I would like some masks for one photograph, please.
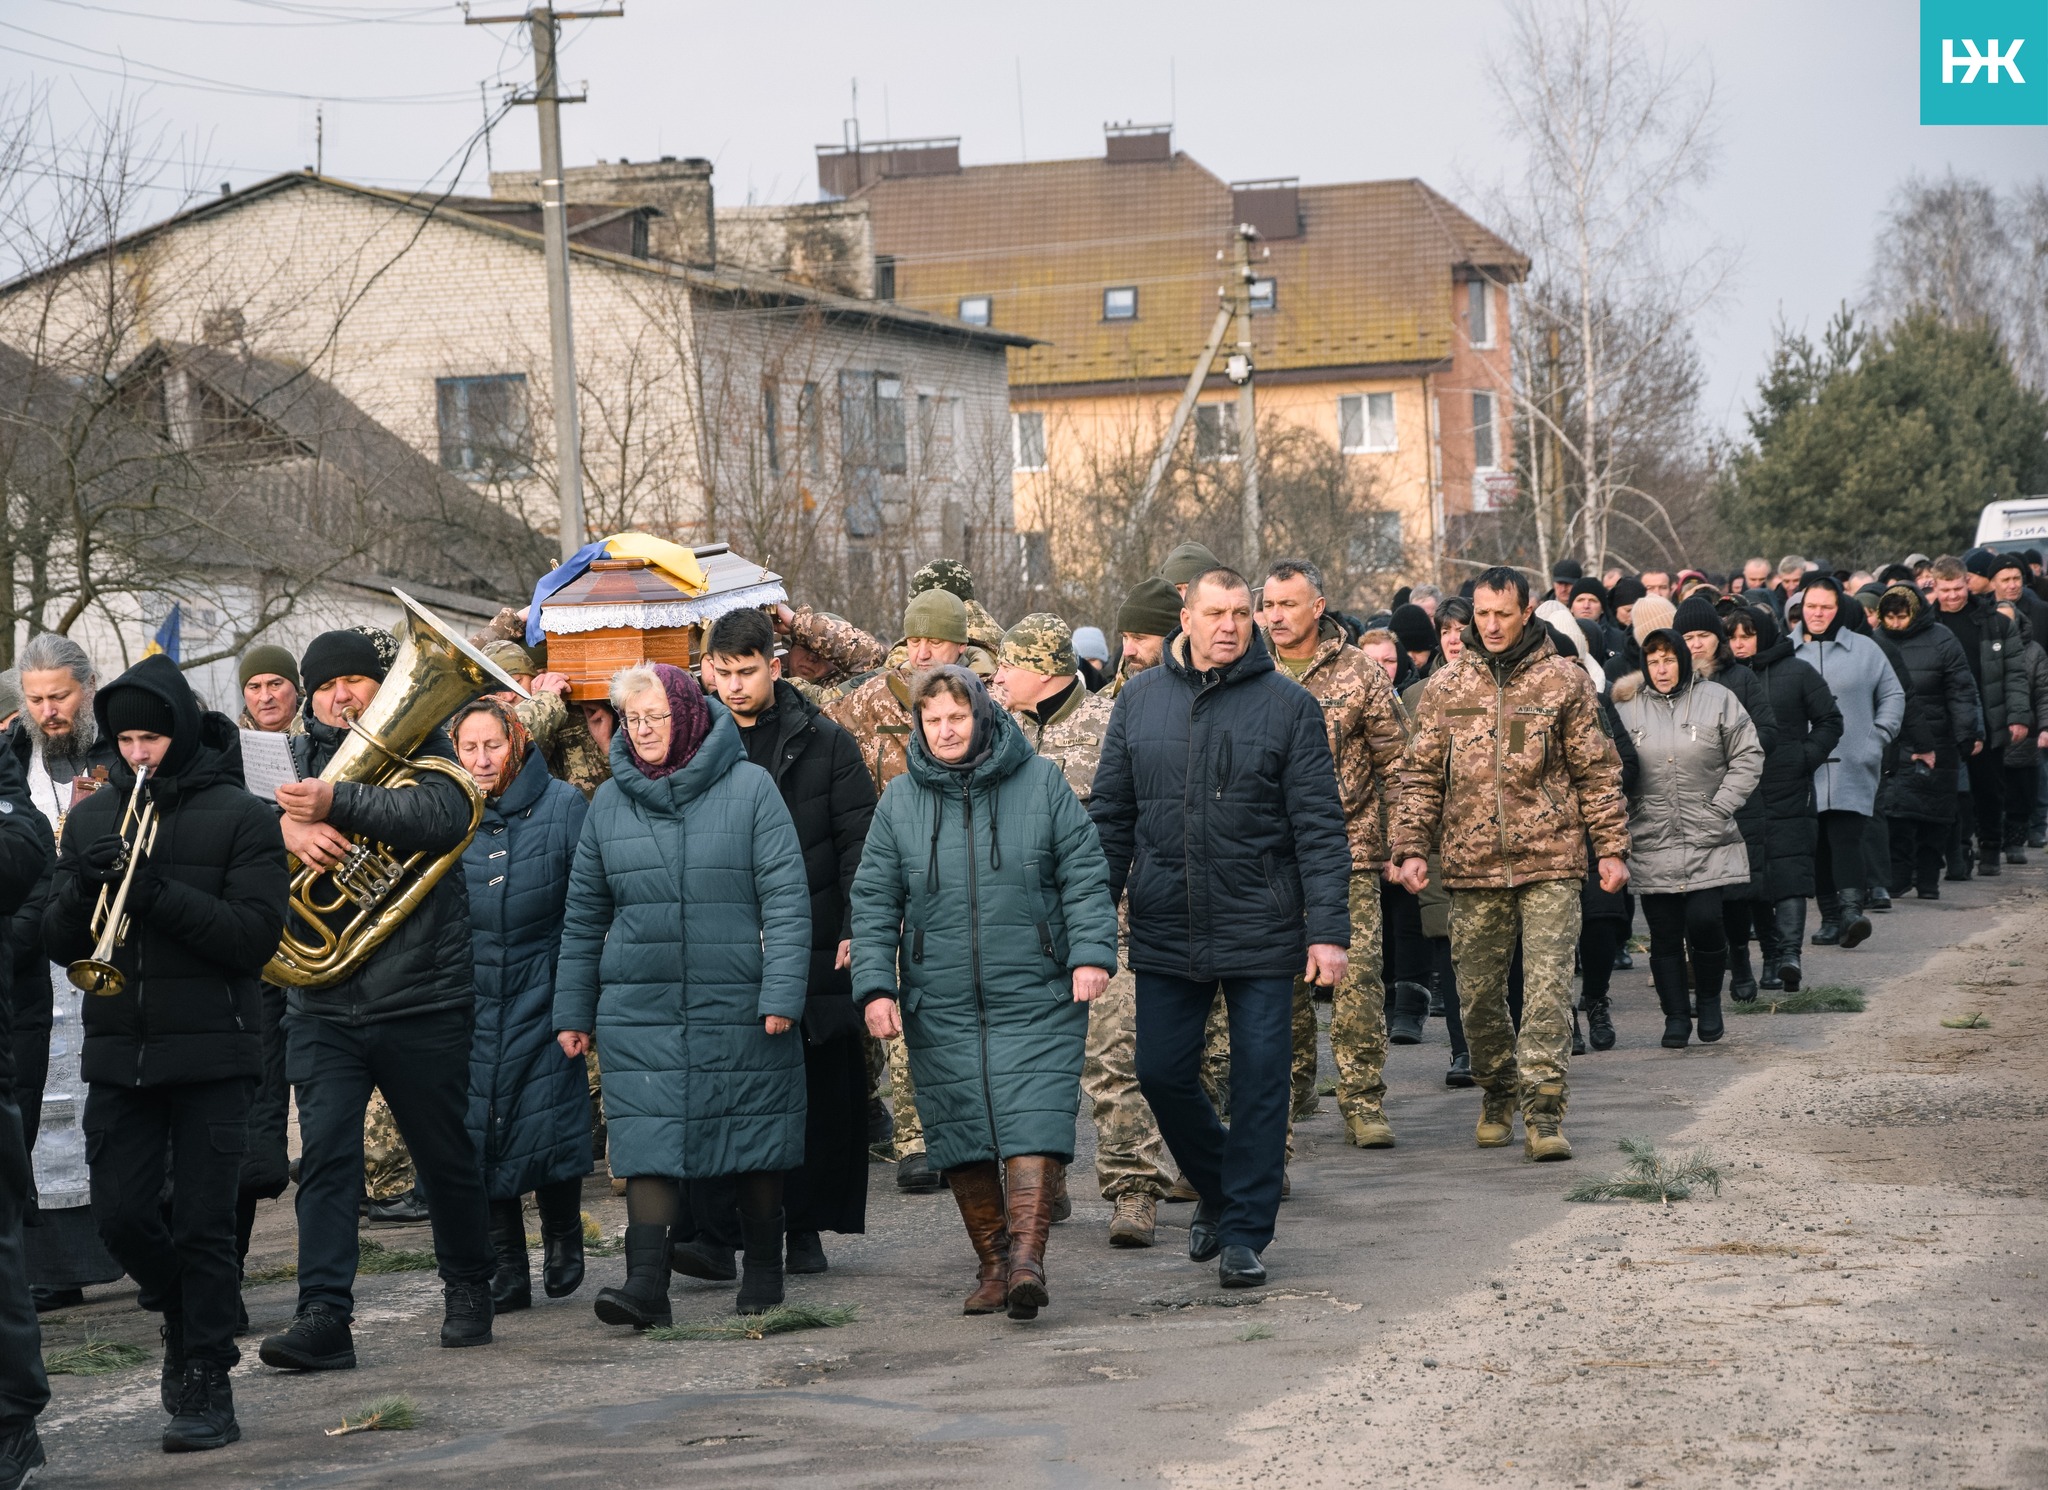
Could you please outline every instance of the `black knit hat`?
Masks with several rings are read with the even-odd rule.
[[[1608,593],[1598,580],[1590,577],[1581,577],[1573,583],[1569,592],[1567,603],[1575,602],[1581,595],[1589,595],[1597,599],[1604,609],[1608,603]]]
[[[1618,611],[1622,606],[1632,606],[1643,598],[1648,592],[1640,578],[1631,575],[1618,578],[1608,595],[1608,603]]]
[[[1553,582],[1570,580],[1575,582],[1584,578],[1584,569],[1580,562],[1574,559],[1564,558],[1553,563],[1551,567],[1551,577]]]
[[[1970,573],[1986,579],[1993,577],[1998,556],[1990,548],[1981,546],[1970,549],[1962,556],[1964,565]]]
[[[1682,635],[1691,632],[1708,632],[1724,640],[1727,632],[1715,604],[1702,593],[1688,598],[1677,606],[1672,628]]]
[[[386,677],[387,665],[371,637],[358,628],[321,633],[309,644],[299,667],[307,698],[337,677],[360,676],[381,682]]]
[[[125,731],[138,731],[169,737],[176,733],[175,716],[169,701],[145,688],[133,686],[110,687],[105,693],[104,715],[108,734],[116,736]]]
[[[1430,615],[1419,606],[1409,603],[1397,607],[1392,613],[1388,626],[1399,642],[1402,649],[1409,652],[1434,652],[1438,645],[1437,631]]]

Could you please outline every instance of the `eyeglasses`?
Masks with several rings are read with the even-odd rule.
[[[646,728],[650,729],[658,725],[668,722],[672,716],[669,712],[657,714],[628,714],[624,716],[624,722],[629,729],[636,730]]]

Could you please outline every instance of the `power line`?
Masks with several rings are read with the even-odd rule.
[[[210,27],[299,30],[339,26],[378,24],[422,25],[450,23],[453,18],[446,15],[447,7],[439,6],[413,8],[403,12],[377,16],[316,18],[309,12],[306,19],[269,21],[210,18],[134,10],[90,3],[86,0],[43,0],[65,8],[157,22]]]

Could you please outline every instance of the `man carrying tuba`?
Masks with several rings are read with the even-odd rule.
[[[443,873],[364,958],[334,977],[289,978],[286,1064],[298,1098],[302,1154],[297,1194],[299,1303],[291,1327],[262,1341],[260,1357],[267,1365],[294,1370],[348,1369],[356,1364],[351,1332],[358,1212],[363,1193],[363,1123],[372,1087],[383,1092],[414,1161],[428,1205],[446,1303],[440,1343],[452,1347],[488,1344],[492,1338],[490,1282],[496,1267],[480,1165],[465,1123],[472,1013],[471,943],[465,880],[461,872]],[[301,780],[278,788],[285,844],[300,863],[325,871],[341,866],[361,838],[396,856],[420,855],[434,863],[460,851],[477,820],[446,732],[436,725],[410,757],[413,762],[446,762],[450,770],[420,769],[411,785],[319,779],[386,682],[387,663],[363,630],[325,632],[310,643],[299,667],[307,701],[306,734],[291,740]],[[308,930],[295,910],[288,932]]]
[[[93,1216],[107,1248],[139,1286],[142,1305],[164,1314],[163,1406],[174,1415],[161,1440],[166,1452],[220,1448],[239,1439],[228,1375],[240,1356],[235,1340],[240,1285],[235,1236],[236,1194],[252,1091],[261,1067],[259,974],[273,951],[289,893],[283,847],[274,813],[244,789],[238,731],[227,716],[203,711],[177,666],[158,654],[144,659],[99,693],[94,705],[99,729],[119,750],[109,789],[93,793],[68,814],[43,925],[45,950],[84,990],[82,1073],[88,1088],[84,1116]],[[167,1211],[160,1201],[167,1169],[173,1198]]]

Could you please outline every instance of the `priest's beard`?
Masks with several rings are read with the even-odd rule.
[[[31,713],[24,711],[22,721],[32,743],[47,765],[68,763],[75,772],[84,768],[87,757],[98,739],[97,721],[93,709],[94,689],[86,688],[71,730],[67,734],[53,736],[44,733]]]

